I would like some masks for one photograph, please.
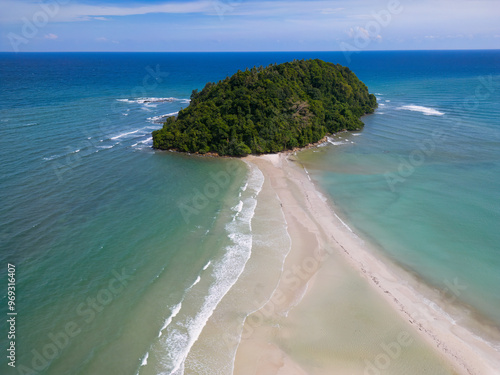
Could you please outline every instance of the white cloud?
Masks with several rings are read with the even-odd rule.
[[[151,4],[140,3],[113,5],[102,5],[82,4],[72,1],[62,6],[56,1],[41,4],[32,0],[2,0],[2,11],[0,15],[0,22],[6,24],[20,23],[24,17],[31,21],[35,14],[42,12],[48,13],[51,22],[63,22],[97,20],[107,21],[107,17],[139,15],[158,13],[169,14],[182,14],[197,13],[219,17],[222,11],[224,16],[255,16],[284,18],[293,15],[308,17],[317,17],[339,14],[350,19],[365,20],[373,19],[373,14],[388,9],[385,1],[361,0],[356,2],[345,0],[280,1],[216,0],[196,0],[184,2],[177,1]],[[465,0],[443,0],[439,2],[427,0],[416,2],[401,2],[403,12],[393,17],[410,23],[415,22],[421,26],[421,22],[443,22],[476,19],[491,19],[498,20],[500,7],[491,7],[491,0],[477,0],[473,1]]]
[[[344,8],[324,8],[326,9],[321,9],[320,12],[322,14],[333,14],[338,13],[344,10]]]
[[[348,9],[345,7],[331,7],[333,2],[330,0],[320,0],[304,1],[306,0],[290,1],[281,0],[275,1],[251,1],[231,2],[230,0],[218,1],[216,0],[212,2],[212,11],[206,14],[217,15],[222,12],[224,16],[251,16],[272,17],[303,16],[309,16],[318,17],[318,13],[325,15],[336,14]],[[350,5],[346,0],[342,0],[337,2],[342,5]]]
[[[200,13],[212,11],[214,2],[209,0],[202,0],[186,2],[167,2],[160,4],[152,4],[140,6],[125,5],[123,6],[111,6],[71,3],[67,5],[60,5],[56,2],[50,3],[51,7],[47,7],[43,8],[41,4],[10,0],[3,0],[2,11],[0,18],[0,22],[5,23],[18,23],[24,18],[31,20],[38,14],[45,14],[53,22],[61,22],[84,21],[91,19],[105,20],[105,16],[121,16],[140,15],[156,13],[184,14],[187,13]]]
[[[347,35],[351,38],[355,38],[359,37],[363,39],[370,40],[382,40],[382,36],[380,34],[376,34],[370,33],[367,29],[358,26],[354,28],[350,28],[347,32]]]
[[[51,34],[48,34],[44,35],[44,38],[47,39],[51,39],[53,40],[58,38],[59,37],[55,34],[49,33]]]
[[[418,47],[451,40],[458,47],[460,42],[451,39],[450,34],[465,40],[470,34],[487,36],[493,43],[499,39],[498,21],[500,14],[500,7],[494,6],[499,0],[438,0],[400,1],[403,11],[388,15],[388,0],[281,0],[277,1],[261,0],[189,0],[185,3],[180,0],[165,0],[161,3],[132,0],[107,5],[83,4],[78,0],[64,1],[64,6],[53,0],[44,3],[57,5],[50,13],[45,13],[39,0],[0,0],[2,4],[0,15],[0,28],[8,25],[12,31],[21,34],[25,22],[44,23],[43,14],[48,14],[48,24],[52,24],[51,31],[64,36],[64,40],[90,38],[82,21],[97,22],[107,22],[105,35],[123,38],[122,44],[127,45],[126,40],[133,41],[149,34],[152,40],[160,40],[169,46],[181,41],[183,48],[202,48],[200,40],[209,41],[218,41],[222,47],[244,45],[256,51],[262,46],[269,46],[279,38],[283,46],[288,41],[301,41],[328,49],[338,48],[337,40],[353,42],[352,38],[371,41],[370,48],[412,48],[404,44],[406,40],[414,39],[419,41]],[[137,28],[127,27],[129,20],[126,16],[160,14],[165,17],[142,17],[134,22]],[[107,43],[118,43],[109,39],[94,40],[99,34],[90,34],[94,44],[105,47]],[[184,14],[189,16],[181,17],[166,15]],[[60,22],[75,22],[72,24],[56,24]],[[373,26],[376,21],[381,27]]]

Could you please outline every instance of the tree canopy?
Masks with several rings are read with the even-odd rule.
[[[159,149],[173,149],[184,152],[215,153],[220,155],[243,156],[251,153],[255,154],[272,153],[303,146],[320,141],[325,135],[344,130],[359,130],[364,126],[360,118],[363,114],[372,113],[377,106],[376,98],[349,68],[315,59],[313,60],[297,60],[277,65],[247,69],[216,83],[209,82],[201,91],[196,90],[192,92],[190,105],[179,112],[177,117],[169,117],[161,129],[153,131],[153,147]]]

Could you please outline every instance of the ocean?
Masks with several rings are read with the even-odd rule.
[[[278,268],[289,248],[286,225],[280,217],[268,218],[274,236],[267,235],[263,224],[252,222],[263,183],[262,174],[240,160],[201,157],[151,150],[151,131],[160,127],[162,119],[189,105],[190,92],[244,68],[305,58],[317,58],[349,66],[377,97],[380,106],[374,114],[364,117],[365,128],[361,132],[337,134],[326,145],[298,154],[311,176],[328,195],[342,220],[383,254],[440,292],[445,299],[460,306],[465,318],[479,320],[498,332],[500,325],[500,235],[497,227],[500,222],[500,116],[500,51],[406,51],[397,52],[363,52],[346,55],[341,52],[232,53],[0,53],[0,154],[1,280],[7,284],[8,263],[16,267],[16,370],[9,368],[5,355],[0,360],[3,374],[230,374],[236,343],[228,339],[220,346],[202,336],[209,318],[215,314],[237,325],[258,306],[248,306],[228,317],[222,313],[235,301],[243,302],[247,291],[243,279],[260,271],[255,266],[257,256],[270,267]],[[259,245],[276,241],[271,254],[259,253]],[[7,295],[2,295],[2,313],[7,314]],[[3,336],[9,329],[5,318],[0,327]],[[216,354],[204,359],[211,348]]]

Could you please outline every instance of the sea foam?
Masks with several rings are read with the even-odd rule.
[[[182,103],[189,103],[190,99],[181,98],[169,97],[164,98],[162,97],[140,97],[142,98],[126,99],[116,99],[117,101],[127,103],[147,104],[154,103],[158,103],[173,102],[178,101]]]
[[[149,356],[149,352],[147,352],[143,359],[141,363],[141,366],[143,366],[147,365],[148,361],[147,361]]]
[[[327,138],[327,142],[335,146],[349,144],[349,141],[340,140],[336,140],[332,138],[328,137]],[[341,139],[343,138],[338,138]]]
[[[136,143],[131,146],[134,147],[135,147],[139,145],[145,145],[149,147],[152,146],[152,137],[149,137]]]
[[[114,140],[122,138],[136,133],[139,132],[139,129],[136,130],[128,132],[122,133],[109,139]]]
[[[207,294],[202,305],[195,316],[187,318],[184,322],[178,322],[169,332],[163,341],[165,353],[162,362],[163,368],[161,373],[172,374],[182,373],[184,362],[194,344],[197,340],[208,320],[219,303],[239,278],[251,254],[252,242],[251,223],[257,203],[257,197],[263,185],[264,177],[260,170],[254,166],[250,166],[250,173],[247,184],[248,193],[243,196],[243,206],[240,212],[233,211],[233,220],[227,223],[225,228],[231,243],[226,246],[224,255],[218,260],[214,260],[212,274],[214,281],[210,286]]]
[[[428,115],[441,116],[446,114],[435,109],[427,107],[416,105],[406,105],[398,108],[399,109],[420,112],[424,114],[424,115]]]
[[[172,309],[171,315],[165,320],[163,325],[158,334],[158,337],[161,337],[164,330],[169,326],[173,319],[179,312],[182,306],[182,303],[178,303],[180,304],[175,305]]]
[[[175,116],[180,112],[176,111],[178,112],[174,112],[162,115],[150,117],[146,119],[152,123],[156,123],[160,124],[163,123],[165,119],[169,117]]]

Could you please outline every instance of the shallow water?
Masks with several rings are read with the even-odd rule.
[[[379,106],[375,114],[364,117],[365,127],[362,132],[337,134],[329,145],[300,155],[310,173],[331,196],[343,217],[357,231],[396,261],[442,292],[443,298],[448,301],[460,302],[484,321],[500,327],[500,295],[495,286],[500,284],[500,253],[499,248],[500,234],[496,229],[500,220],[500,207],[497,197],[500,186],[500,124],[497,105],[500,100],[498,63],[487,63],[478,56],[474,59],[455,60],[452,70],[445,64],[436,64],[436,59],[421,59],[416,63],[425,64],[429,71],[417,81],[413,79],[411,65],[399,75],[400,81],[389,84],[375,80],[369,87],[377,94]]]
[[[199,356],[210,343],[210,327],[217,327],[210,314],[237,323],[253,306],[232,310],[230,296],[241,301],[249,268],[242,269],[252,249],[248,265],[265,262],[273,269],[287,250],[287,238],[280,229],[278,237],[266,237],[266,229],[250,226],[247,215],[252,215],[257,189],[251,189],[247,167],[242,162],[151,151],[151,131],[161,126],[155,122],[159,116],[173,114],[188,105],[191,89],[201,89],[207,81],[216,81],[243,68],[302,58],[320,58],[340,64],[347,64],[342,53],[124,54],[76,53],[0,54],[2,89],[0,93],[1,263],[14,263],[17,269],[17,308],[21,317],[17,324],[17,364],[41,374],[169,373],[177,367],[195,371]],[[376,242],[392,257],[441,289],[456,278],[464,288],[458,297],[498,324],[499,296],[494,287],[500,284],[497,224],[500,213],[495,193],[499,190],[498,52],[368,52],[353,55],[349,67],[377,94],[381,105],[376,114],[364,118],[366,125],[361,134],[311,154],[311,159],[303,159],[314,178],[316,178],[331,194],[345,221]],[[394,193],[388,188],[384,173],[398,171],[399,157],[407,157],[418,140],[425,140],[433,129],[453,130],[403,183],[398,183]],[[480,77],[486,77],[486,87],[496,88],[474,111],[455,105],[474,94]],[[231,364],[231,345],[225,354],[221,352],[222,370]],[[267,245],[277,249],[271,256],[264,250]],[[488,86],[489,73],[494,77],[494,86]],[[0,270],[0,278],[5,279],[6,268]],[[6,368],[6,357],[0,360],[2,369]],[[5,333],[6,322],[2,321],[0,330]],[[279,226],[280,217],[270,218]],[[207,320],[207,332],[200,331]]]

